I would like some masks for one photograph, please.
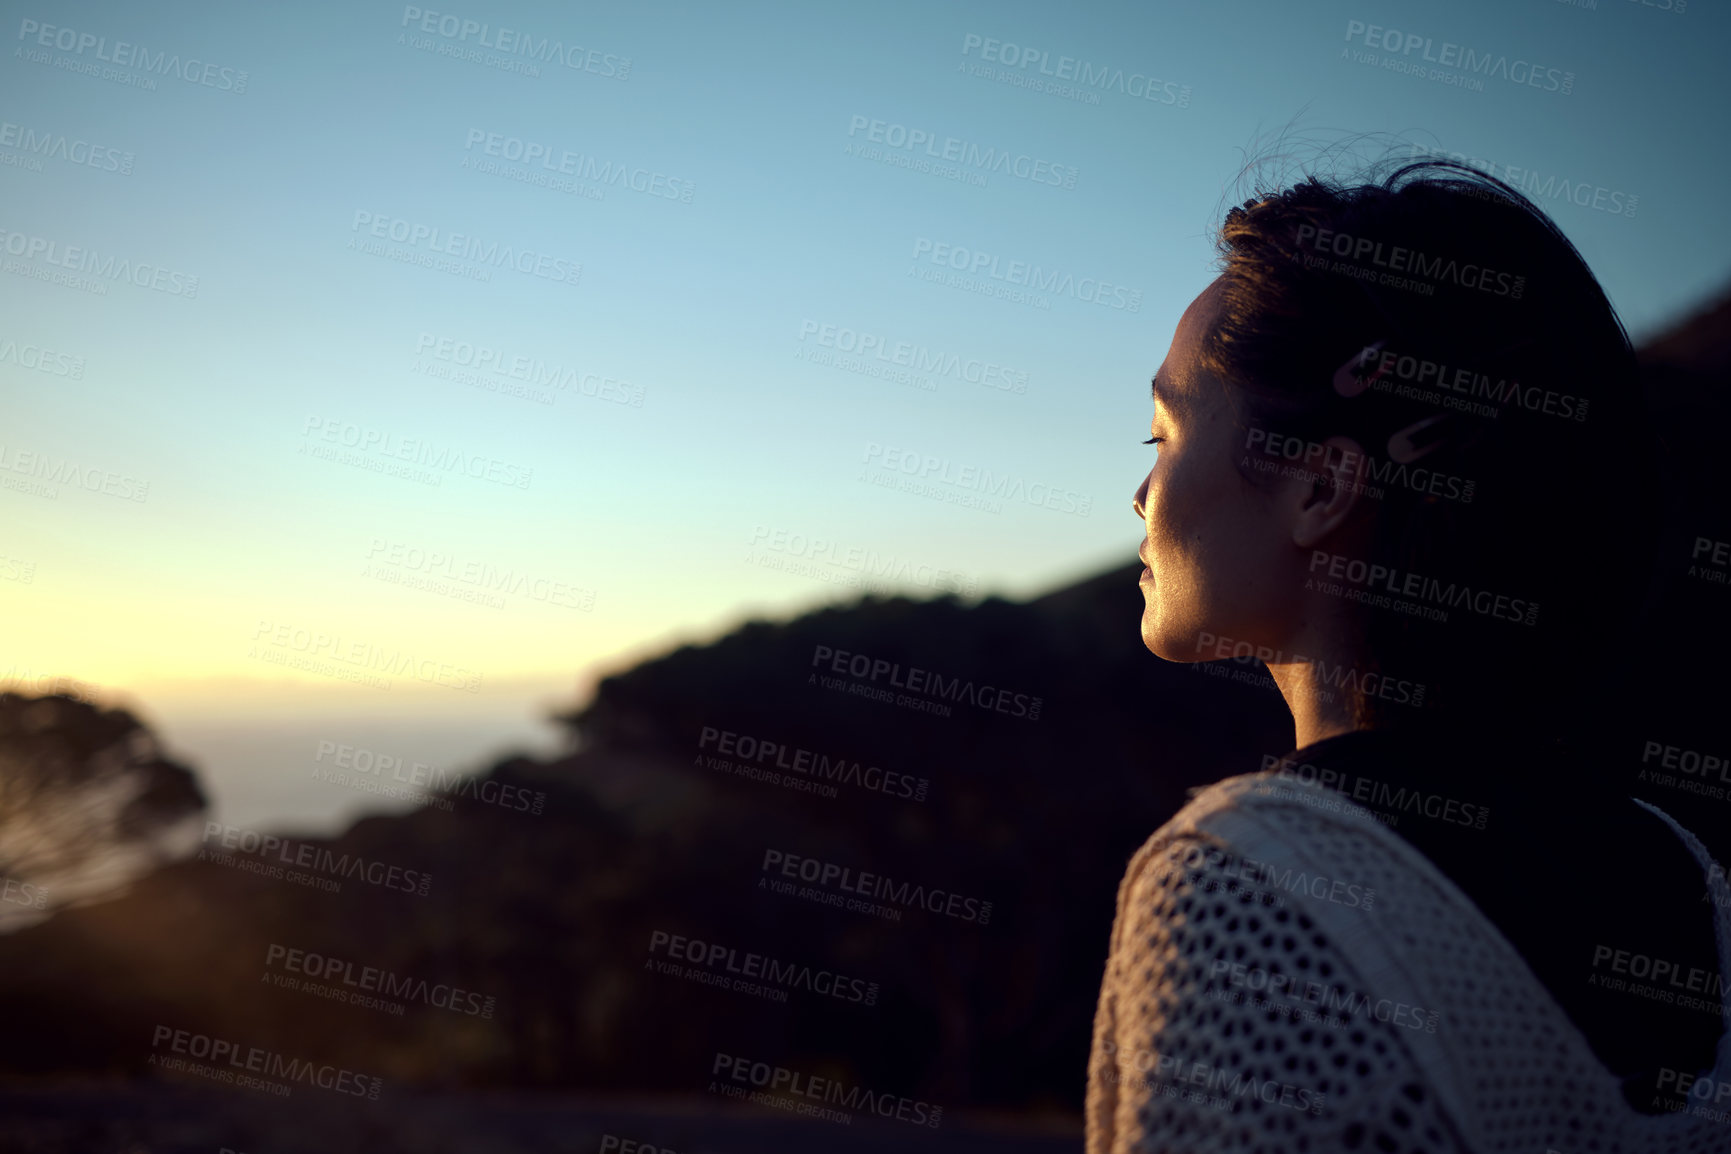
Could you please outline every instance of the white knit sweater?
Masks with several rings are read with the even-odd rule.
[[[1136,853],[1121,884],[1089,1062],[1087,1154],[1335,1151],[1568,1154],[1726,1154],[1731,1151],[1731,1095],[1712,1100],[1731,1077],[1731,1013],[1726,1013],[1714,1071],[1695,1085],[1685,1112],[1653,1117],[1635,1112],[1583,1037],[1503,935],[1429,860],[1363,810],[1326,787],[1262,773],[1229,778],[1202,791]],[[1731,969],[1731,891],[1699,842],[1660,810],[1647,806],[1676,831],[1709,874],[1722,972]]]

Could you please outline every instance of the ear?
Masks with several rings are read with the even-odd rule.
[[[1368,463],[1362,448],[1351,437],[1333,436],[1320,443],[1323,451],[1321,462],[1308,466],[1309,479],[1293,486],[1292,537],[1294,544],[1302,548],[1312,548],[1347,521],[1364,494]]]

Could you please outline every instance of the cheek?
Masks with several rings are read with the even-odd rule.
[[[1259,546],[1263,531],[1254,496],[1229,462],[1217,458],[1178,464],[1150,490],[1150,555],[1159,604],[1175,627],[1196,627],[1222,633],[1243,627],[1246,616],[1257,617],[1269,558]]]
[[[1193,468],[1187,468],[1184,460],[1173,460],[1168,470],[1162,461],[1163,474],[1151,483],[1149,497],[1149,533],[1156,572],[1163,566],[1174,570],[1192,564],[1199,553],[1205,548],[1212,500]]]

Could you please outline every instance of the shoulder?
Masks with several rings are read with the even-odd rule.
[[[1149,837],[1132,858],[1120,890],[1120,916],[1130,892],[1176,872],[1221,883],[1235,880],[1253,885],[1286,885],[1292,897],[1315,897],[1328,890],[1331,900],[1371,909],[1375,901],[1359,891],[1376,888],[1369,878],[1352,878],[1367,860],[1426,887],[1454,890],[1430,862],[1362,807],[1325,786],[1268,772],[1235,776],[1195,791],[1190,802]],[[1357,889],[1336,890],[1334,881]]]
[[[1150,836],[1134,854],[1120,884],[1108,963],[1108,980],[1119,969],[1147,971],[1146,949],[1173,947],[1166,958],[1168,990],[1186,985],[1171,968],[1217,961],[1222,937],[1246,927],[1260,935],[1263,921],[1319,938],[1324,925],[1334,928],[1342,953],[1357,953],[1382,927],[1374,914],[1392,879],[1430,887],[1449,884],[1418,854],[1362,809],[1324,787],[1263,772],[1232,777],[1196,791],[1189,803]],[[1190,939],[1212,922],[1223,928],[1202,938],[1206,956],[1190,949]]]
[[[1158,1148],[1164,1135],[1188,1133],[1199,1150],[1302,1133],[1319,1149],[1422,1137],[1431,1150],[1461,1149],[1459,1088],[1437,1083],[1426,1059],[1446,1016],[1435,1000],[1424,1000],[1385,947],[1380,873],[1360,868],[1388,850],[1393,835],[1368,815],[1349,811],[1321,787],[1254,773],[1204,788],[1138,850],[1123,880],[1097,1018],[1090,1076],[1090,1151]]]
[[[1610,1077],[1510,943],[1469,899],[1417,850],[1365,810],[1329,788],[1265,772],[1227,779],[1200,790],[1137,851],[1123,879],[1097,1019],[1090,1122],[1096,1134],[1116,1136],[1103,1149],[1133,1149],[1174,1124],[1197,1127],[1212,1140],[1249,1139],[1274,1118],[1319,1140],[1318,1149],[1426,1137],[1427,1149],[1473,1148],[1484,1124],[1503,1109],[1497,1088],[1541,1065],[1568,1074],[1559,1098],[1584,1119],[1616,1128],[1626,1110]],[[1258,1096],[1275,1108],[1263,1118],[1236,1117],[1228,1102],[1241,1093]]]
[[[1193,791],[1190,801],[1153,836],[1179,832],[1250,822],[1290,824],[1295,819],[1342,830],[1355,830],[1368,837],[1398,840],[1369,810],[1314,780],[1306,780],[1271,770],[1234,776]]]

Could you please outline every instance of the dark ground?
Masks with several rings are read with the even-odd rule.
[[[138,1082],[0,1091],[0,1154],[219,1154],[323,1154],[337,1149],[373,1154],[587,1154],[602,1150],[606,1135],[652,1145],[669,1154],[862,1154],[879,1151],[943,1154],[1068,1154],[1082,1149],[1081,1119],[1056,1117],[1046,1124],[983,1114],[946,1114],[937,1130],[882,1119],[857,1118],[850,1124],[790,1118],[771,1110],[736,1107],[704,1099],[416,1092],[395,1093],[377,1103],[346,1102],[326,1093],[299,1089],[282,1102],[256,1094]]]

